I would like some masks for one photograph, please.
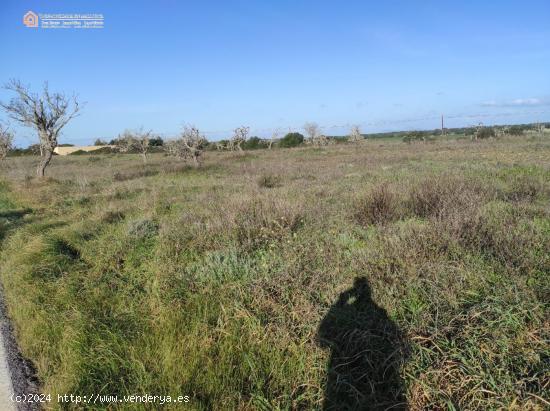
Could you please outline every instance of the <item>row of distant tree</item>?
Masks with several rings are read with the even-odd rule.
[[[278,130],[274,131],[270,139],[263,139],[256,136],[249,137],[250,127],[242,126],[235,129],[230,139],[217,142],[209,142],[204,135],[194,126],[186,126],[177,138],[166,141],[151,131],[137,130],[126,130],[115,139],[108,141],[98,139],[94,144],[108,147],[100,148],[96,153],[110,152],[114,150],[124,153],[140,153],[144,162],[151,151],[162,151],[184,161],[192,160],[197,167],[201,164],[202,155],[205,150],[221,150],[238,151],[277,147],[286,148],[307,144],[315,146],[323,146],[340,142],[349,142],[356,143],[365,139],[358,126],[352,126],[349,135],[344,137],[327,136],[323,134],[318,124],[310,122],[303,125],[304,134],[292,132],[282,136]],[[11,119],[24,126],[32,128],[37,133],[38,143],[23,149],[12,149],[13,133],[6,127],[0,124],[0,159],[4,158],[11,150],[11,155],[40,154],[40,159],[37,169],[37,175],[43,177],[58,145],[58,138],[65,125],[80,114],[82,106],[74,95],[70,98],[61,93],[51,92],[45,82],[41,93],[34,93],[19,81],[13,79],[3,87],[15,94],[8,103],[0,102],[0,106]],[[539,124],[491,127],[485,127],[481,124],[470,128],[436,130],[431,132],[423,131],[371,134],[368,138],[387,137],[402,137],[405,142],[426,141],[440,134],[461,134],[470,135],[472,139],[482,139],[506,135],[519,136],[526,130],[537,130],[542,134],[547,124]],[[84,154],[83,150],[73,154]]]
[[[532,123],[528,124],[488,126],[481,125],[459,128],[448,128],[444,129],[403,131],[380,133],[360,134],[362,138],[368,139],[387,138],[402,138],[405,142],[414,141],[421,141],[432,140],[437,137],[443,135],[462,135],[475,138],[482,139],[505,135],[514,136],[520,136],[527,132],[539,132],[543,129],[550,129],[550,123]],[[278,139],[269,139],[252,136],[242,143],[241,147],[245,150],[267,149],[273,146],[283,148],[297,147],[305,143],[307,140],[301,132],[291,132]],[[96,139],[94,145],[98,146],[111,145],[117,146],[117,139],[106,140],[102,139]],[[148,142],[151,147],[163,147],[164,141],[159,135]],[[228,138],[217,142],[206,142],[206,149],[216,149],[216,144],[227,145],[229,141]],[[350,136],[326,136],[338,143],[348,142]]]
[[[550,129],[550,123],[528,123],[530,124],[485,126],[481,124],[474,126],[458,128],[450,128],[430,130],[424,130],[402,131],[395,132],[373,133],[365,135],[368,139],[385,138],[399,138],[405,141],[427,140],[436,138],[443,135],[475,137],[477,135],[479,139],[502,136],[500,135],[520,136],[528,132],[539,132],[545,129]]]
[[[527,132],[535,132],[545,128],[550,129],[550,123],[536,123],[534,124],[524,124],[508,126],[476,126],[461,128],[444,129],[444,133],[448,135],[462,135],[475,139],[486,139],[505,135],[514,136],[520,136]],[[307,140],[303,134],[298,132],[291,132],[278,139],[267,139],[253,136],[243,141],[240,147],[244,150],[268,149],[272,147],[285,148],[297,147],[305,144]],[[404,142],[427,141],[432,141],[443,134],[440,128],[435,130],[421,131],[417,130],[368,134],[360,134],[364,138],[372,139],[387,138],[401,138]],[[94,141],[94,146],[109,146],[113,147],[92,152],[78,151],[74,155],[85,154],[101,154],[119,152],[121,136],[114,139],[108,140],[99,138]],[[40,154],[40,144],[32,144],[25,148],[12,148],[8,155],[13,156],[36,155]],[[172,140],[165,141],[161,136],[152,136],[148,141],[149,152],[163,152],[167,142]],[[215,150],[229,145],[229,139],[212,142],[205,139],[203,145],[205,150]],[[335,143],[343,143],[349,141],[349,136],[327,136]],[[132,147],[124,152],[133,153],[139,153],[138,149]],[[74,144],[59,144],[60,147],[72,147]]]
[[[288,148],[300,146],[304,143],[305,139],[304,135],[298,132],[290,132],[280,139],[273,142],[269,139],[262,138],[255,136],[249,138],[242,144],[242,148],[245,150],[268,149],[273,144],[277,147],[284,148]],[[406,131],[366,134],[361,134],[365,138],[371,139],[386,138],[402,138],[405,142],[412,141],[429,140],[442,134],[440,129],[429,131]],[[478,138],[482,139],[497,136],[499,130],[507,130],[507,134],[511,136],[520,136],[529,131],[537,131],[537,124],[520,124],[522,125],[505,126],[483,127],[479,129]],[[13,148],[9,156],[32,155],[40,154],[40,144],[32,144],[25,148]],[[469,127],[467,128],[460,128],[444,129],[450,135],[457,135],[474,136],[476,133],[476,127]],[[159,136],[149,139],[149,145],[152,149],[151,152],[160,152],[165,143],[164,139]],[[118,142],[118,138],[108,140],[99,138],[94,141],[94,146],[116,146]],[[348,136],[328,136],[333,139],[338,143],[347,141]],[[207,150],[216,150],[216,142],[207,142],[205,146]],[[73,147],[73,144],[59,144],[58,147]],[[218,143],[225,145],[230,141],[221,139]],[[550,123],[541,123],[546,129],[550,129]],[[97,152],[99,153],[108,152],[108,150]]]
[[[523,135],[525,131],[533,130],[534,131],[541,131],[540,126],[532,125],[497,126],[484,126],[480,123],[479,125],[467,128],[462,128],[450,130],[434,130],[433,132],[427,131],[415,131],[405,132],[402,138],[403,141],[409,143],[417,141],[433,141],[439,136],[444,134],[453,135],[463,135],[474,140],[492,138],[504,136],[519,136]]]
[[[245,140],[241,146],[243,150],[267,149],[274,146],[284,148],[296,147],[304,143],[304,135],[298,132],[290,132],[283,137],[275,141],[268,139],[261,138],[257,136],[253,136]],[[165,146],[164,138],[157,136],[150,139],[148,143],[152,150],[153,151],[162,151],[154,148],[161,148]],[[94,141],[94,146],[111,146],[116,147],[119,143],[119,138],[108,140],[99,138]],[[216,145],[220,144],[226,147],[229,143],[230,139],[226,139],[216,142],[206,141],[205,146],[206,149],[216,150]],[[21,152],[38,153],[38,145],[33,145],[26,149],[20,149]],[[60,144],[59,147],[70,147],[75,146],[72,144]]]
[[[40,154],[36,172],[39,177],[44,177],[46,169],[50,163],[59,144],[58,139],[62,130],[72,119],[81,114],[82,105],[75,95],[69,97],[62,93],[50,91],[47,82],[39,93],[32,92],[29,87],[14,79],[3,86],[14,95],[9,102],[0,102],[0,106],[10,119],[35,131],[38,138],[38,144],[32,145],[26,149],[13,149],[14,133],[7,127],[0,123],[0,159],[4,159],[11,150],[13,155]],[[211,145],[206,138],[196,127],[186,126],[176,139],[165,142],[151,131],[137,130],[127,130],[107,144],[100,140],[95,143],[99,145],[106,145],[114,147],[105,147],[98,150],[115,150],[122,153],[135,152],[140,153],[145,163],[150,149],[161,148],[168,154],[184,161],[192,160],[197,167],[201,164],[202,153]],[[278,145],[289,147],[300,144],[304,141],[303,135],[291,133],[281,139],[274,133],[270,141],[265,142],[257,137],[249,138],[249,127],[243,126],[235,129],[232,138],[226,141],[215,143],[215,148],[221,150],[242,151],[246,149],[262,148],[264,145],[271,149],[276,141]],[[314,123],[307,123],[306,130],[310,135],[309,142],[320,144],[328,141],[326,137],[319,134],[319,127]],[[359,134],[358,128],[353,128],[352,133]]]

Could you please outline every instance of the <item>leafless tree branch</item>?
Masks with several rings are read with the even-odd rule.
[[[152,130],[144,131],[143,127],[136,130],[125,130],[116,140],[116,146],[118,150],[123,153],[134,152],[140,153],[145,164],[147,161],[147,155],[150,149],[150,141],[154,136]]]
[[[355,125],[353,126],[352,126],[349,137],[349,141],[352,142],[356,143],[364,140],[364,138],[361,133],[360,130],[359,126]]]
[[[165,149],[167,153],[179,159],[186,161],[192,159],[196,167],[200,166],[202,162],[202,156],[208,140],[200,133],[199,129],[193,126],[185,126],[180,136],[175,140],[170,141],[165,144]]]
[[[19,80],[12,79],[3,87],[7,90],[14,92],[15,96],[7,103],[0,102],[0,107],[7,112],[8,117],[25,126],[33,128],[37,131],[40,145],[41,159],[37,169],[38,176],[43,177],[46,169],[50,162],[54,151],[58,144],[58,138],[61,131],[69,121],[80,114],[81,106],[76,96],[68,97],[61,93],[52,93],[49,89],[48,82],[44,83],[42,94],[31,93],[28,86],[23,85]]]
[[[4,159],[12,148],[13,137],[13,133],[8,129],[8,127],[0,123],[0,160]]]
[[[248,135],[251,128],[246,126],[242,126],[234,129],[234,134],[230,140],[228,146],[229,149],[233,151],[237,150],[242,151],[241,145],[248,139]]]

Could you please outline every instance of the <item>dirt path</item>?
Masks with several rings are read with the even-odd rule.
[[[8,411],[12,411],[16,410],[15,404],[13,403],[11,399],[13,395],[13,390],[11,378],[11,374],[9,370],[3,336],[0,333],[0,402],[0,409]]]
[[[12,400],[12,395],[19,396],[33,394],[39,393],[39,387],[34,368],[31,363],[24,359],[21,354],[18,347],[13,334],[13,329],[7,315],[2,295],[2,291],[0,288],[0,410],[5,411],[32,411],[41,409],[34,403],[14,403]]]

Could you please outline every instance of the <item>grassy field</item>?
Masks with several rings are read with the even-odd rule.
[[[33,179],[35,157],[10,158],[0,166],[0,274],[7,304],[23,353],[35,363],[44,393],[190,395],[191,403],[165,409],[384,409],[543,410],[550,406],[550,325],[548,316],[550,257],[550,138],[524,138],[484,141],[448,141],[424,144],[378,141],[321,148],[278,149],[239,153],[207,153],[202,169],[194,169],[156,153],[145,166],[135,155],[55,157],[44,181]]]

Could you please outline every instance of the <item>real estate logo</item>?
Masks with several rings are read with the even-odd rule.
[[[36,13],[32,11],[29,11],[23,15],[23,23],[26,27],[46,29],[96,29],[104,27],[104,16],[100,13],[87,13],[83,14],[75,13],[57,13],[53,14],[49,13]]]
[[[38,21],[39,19],[37,14],[31,11],[28,11],[23,17],[23,24],[28,27],[33,28],[37,28],[38,26]]]

